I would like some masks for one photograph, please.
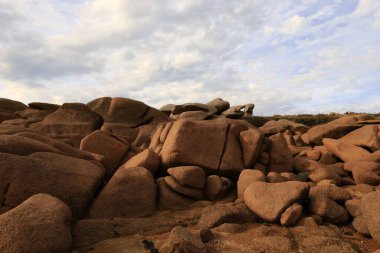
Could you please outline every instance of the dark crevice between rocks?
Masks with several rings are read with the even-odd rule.
[[[227,145],[228,139],[228,134],[231,126],[229,123],[226,129],[226,133],[224,142],[222,151],[221,156],[219,160],[218,166],[217,168],[216,175],[219,175],[219,171],[221,166],[224,155]]]
[[[10,183],[7,183],[2,193],[1,200],[2,200],[0,204],[0,209],[4,207],[5,205],[6,207],[6,196],[8,192],[10,185]]]

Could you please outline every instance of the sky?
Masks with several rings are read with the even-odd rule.
[[[237,1],[217,0],[64,0],[0,0],[0,96],[21,101],[25,103],[40,101],[60,104],[66,102],[88,102],[95,98],[104,96],[133,98],[157,108],[169,103],[180,104],[192,102],[205,103],[219,96],[234,105],[255,103],[255,115],[343,112],[380,112],[380,0],[241,0]]]

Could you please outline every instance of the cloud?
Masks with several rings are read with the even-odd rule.
[[[281,24],[281,28],[280,31],[285,34],[287,35],[291,35],[295,34],[300,31],[306,28],[308,24],[306,18],[296,15],[295,15],[290,18],[286,20]]]
[[[86,102],[100,96],[124,96],[143,101],[157,108],[167,103],[206,102],[216,97],[222,97],[233,104],[256,103],[256,114],[345,111],[346,106],[374,111],[380,106],[373,94],[379,92],[378,83],[380,79],[379,51],[380,37],[378,33],[380,16],[378,1],[360,0],[334,1],[308,0],[292,1],[288,0],[258,1],[245,0],[241,1],[187,0],[171,1],[133,0],[49,1],[37,2],[28,0],[0,1],[0,91],[2,96],[28,102],[37,100],[58,103],[73,101]]]

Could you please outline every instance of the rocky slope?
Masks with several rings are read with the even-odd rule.
[[[243,119],[252,116],[253,104],[233,106],[219,98],[206,104],[192,103],[180,105],[167,105],[158,110],[133,99],[102,97],[85,104],[69,103],[58,105],[37,102],[27,105],[8,99],[0,99],[0,253],[109,252],[343,252],[373,252],[380,247],[380,120],[366,115],[347,116],[326,124],[311,127],[285,120],[268,122],[258,129]]]

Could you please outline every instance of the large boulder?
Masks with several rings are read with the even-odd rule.
[[[151,138],[151,134],[155,129],[158,123],[169,121],[169,118],[162,112],[145,104],[142,102],[126,98],[116,97],[116,98],[102,97],[89,102],[88,106],[93,110],[103,116],[104,123],[102,126],[101,130],[108,132],[129,143],[134,147],[141,147],[145,148],[149,145]]]
[[[126,143],[111,135],[110,133],[99,130],[97,130],[81,140],[80,147],[81,150],[93,153],[99,154],[103,157],[100,161],[106,169],[106,176],[110,178],[119,165],[122,159],[130,147],[128,143]]]
[[[252,167],[257,161],[260,155],[264,141],[264,135],[262,131],[258,129],[251,129],[244,131],[240,132],[240,136],[239,139],[241,144],[243,156],[244,167],[247,168],[252,168]]]
[[[0,216],[0,225],[1,229],[0,238],[0,252],[9,253],[18,253],[22,252],[35,253],[67,253],[70,251],[72,242],[71,231],[71,222],[72,218],[70,208],[60,200],[48,194],[37,194],[32,196],[13,209]]]
[[[352,115],[347,115],[334,120],[329,123],[337,123],[344,124],[351,123],[355,123],[363,121],[375,119],[373,118],[375,117],[367,114],[354,114]]]
[[[159,143],[163,143],[161,153],[162,161],[164,166],[169,167],[174,167],[186,165],[198,166],[204,169],[210,174],[217,174],[230,177],[237,177],[240,172],[244,169],[244,158],[243,151],[246,147],[241,148],[240,133],[249,129],[256,128],[247,122],[227,119],[219,119],[210,121],[201,121],[179,120],[173,123],[165,138],[162,138],[153,136],[152,142]],[[252,146],[251,146],[246,148],[256,152]],[[262,145],[256,147],[258,150]],[[164,133],[163,128],[160,133]]]
[[[0,153],[0,190],[3,194],[0,197],[0,214],[17,206],[31,196],[37,193],[47,193],[59,198],[69,205],[72,211],[74,220],[82,217],[86,207],[91,203],[96,192],[102,181],[104,174],[104,169],[89,161],[51,153],[34,153],[28,156],[22,156]]]
[[[32,132],[21,132],[14,135],[16,135],[25,137],[36,140],[45,144],[49,145],[58,150],[62,152],[64,155],[87,160],[94,160],[94,158],[90,153],[83,151],[80,150],[69,145],[68,144],[56,139],[48,137],[47,136]]]
[[[324,146],[331,152],[345,162],[349,162],[359,160],[366,160],[366,158],[371,154],[368,151],[360,147],[349,144],[342,141],[333,139],[325,138],[323,141]]]
[[[353,131],[341,138],[339,140],[343,142],[357,146],[364,147],[369,149],[373,151],[376,151],[380,149],[380,139],[378,138],[379,132],[379,127],[376,125],[366,125],[354,131]]]
[[[21,155],[28,155],[37,152],[47,152],[59,154],[64,154],[61,151],[41,141],[26,137],[17,135],[0,135],[0,153],[7,153]]]
[[[271,140],[269,149],[270,161],[268,166],[267,169],[268,172],[279,172],[277,173],[286,172],[292,172],[293,168],[294,161],[293,160],[293,156],[289,149],[283,134],[281,133],[277,133],[279,134],[272,135],[269,139]]]
[[[366,220],[368,229],[373,239],[380,243],[380,191],[376,191],[369,193],[363,197],[361,203],[363,203],[361,207],[364,219]]]
[[[361,126],[357,124],[347,123],[328,123],[326,124],[318,125],[311,128],[307,131],[309,141],[312,143],[316,145],[321,145],[324,138],[330,138],[335,139],[340,138],[344,136],[350,132],[360,127]]]
[[[27,109],[20,111],[16,112],[15,114],[22,118],[22,123],[20,120],[20,124],[25,126],[28,127],[32,124],[35,123],[39,122],[43,120],[49,115],[54,112],[57,108],[54,110],[50,110],[31,108],[27,108]],[[13,122],[16,123],[16,121]]]
[[[150,215],[155,211],[156,205],[156,187],[154,179],[150,171],[142,167],[129,167],[131,168],[120,167],[95,199],[89,211],[89,217],[92,218],[127,217],[141,217]]]
[[[380,183],[380,163],[372,162],[367,162],[358,161],[354,162],[351,162],[345,163],[344,168],[346,170],[352,172],[353,178],[356,184],[360,184],[379,185]]]
[[[17,111],[25,110],[27,107],[26,105],[20,102],[13,100],[4,98],[0,98],[0,112],[5,113],[13,114]]]
[[[77,103],[65,103],[58,109],[53,113],[47,116],[43,121],[36,123],[32,124],[30,127],[48,135],[60,139],[70,139],[75,147],[79,147],[80,142],[83,138],[101,127],[102,121],[101,116],[94,112],[89,109],[85,104]]]
[[[303,182],[289,181],[290,182],[276,183],[254,182],[248,186],[244,193],[244,201],[247,206],[256,214],[266,221],[271,222],[275,222],[279,220],[282,213],[289,207],[295,203],[301,203],[304,199],[308,197],[309,191],[309,184]]]

